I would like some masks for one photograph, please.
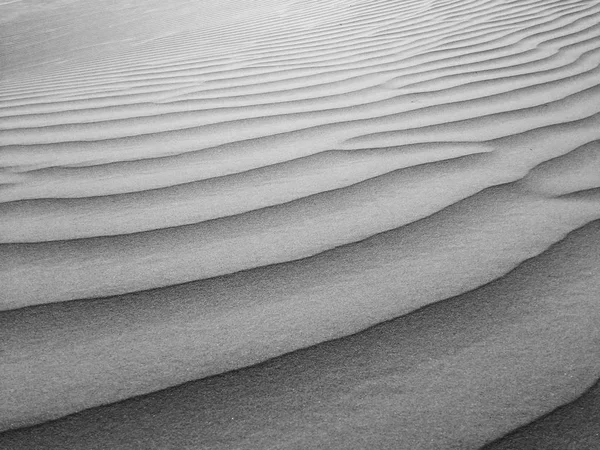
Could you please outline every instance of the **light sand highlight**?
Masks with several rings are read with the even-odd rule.
[[[146,415],[141,405],[166,401],[175,418],[161,418],[178,430],[179,448],[435,448],[477,448],[577,397],[599,377],[594,352],[598,261],[584,243],[595,239],[600,212],[598,143],[600,139],[600,2],[593,0],[298,1],[154,2],[109,7],[109,2],[56,1],[37,6],[25,0],[0,4],[4,60],[0,83],[0,355],[0,429],[22,427],[258,363],[316,344],[322,344],[259,366],[75,416],[45,427],[0,435],[18,449],[29,439],[48,439],[61,448],[130,448]],[[95,429],[99,413],[114,427],[119,414],[131,414],[131,428],[95,442],[66,438],[60,430]],[[323,407],[308,392],[317,386],[305,355],[320,354],[322,370],[360,372],[366,363],[372,372],[357,382],[323,373]],[[443,316],[456,307],[455,319],[465,325],[453,344],[462,350],[444,355],[442,337],[453,325]],[[375,356],[326,360],[338,351],[351,353],[352,345],[382,346]],[[511,308],[528,308],[524,318],[513,323],[499,306],[509,297]],[[220,413],[245,418],[229,427],[220,419],[208,426],[205,418]],[[209,401],[183,400],[176,396],[199,389]],[[187,407],[200,430],[192,431],[180,420]],[[251,417],[243,401],[270,412]],[[407,314],[391,323],[348,338],[343,337]],[[299,398],[292,398],[296,369],[301,377]],[[364,422],[374,431],[359,436],[355,430]],[[281,404],[305,401],[297,413]],[[392,377],[376,393],[377,377]],[[282,433],[292,422],[301,424],[295,433]],[[415,319],[426,330],[408,332]],[[543,283],[554,276],[556,293]],[[387,363],[397,357],[400,370]],[[568,264],[585,271],[574,275]],[[214,436],[231,433],[219,443]],[[221,401],[224,409],[210,412]]]

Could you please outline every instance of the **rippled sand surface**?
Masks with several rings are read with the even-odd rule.
[[[598,380],[600,374],[600,2],[596,0],[249,0],[157,1],[11,0],[0,3],[0,432],[0,448],[107,449],[595,449],[600,447]]]

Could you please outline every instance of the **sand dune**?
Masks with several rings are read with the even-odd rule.
[[[226,1],[122,2],[53,1],[42,4],[21,0],[0,3],[2,67],[0,73],[0,430],[0,445],[9,448],[404,448],[544,448],[576,442],[574,434],[550,437],[541,431],[564,419],[582,423],[567,406],[598,380],[599,281],[600,155],[600,3],[595,0],[429,0]]]

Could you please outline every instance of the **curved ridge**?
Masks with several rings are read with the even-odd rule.
[[[139,404],[160,402],[166,393],[150,393],[194,380],[207,378],[171,392],[203,391],[259,430],[251,436],[243,426],[220,444],[199,430],[205,443],[232,448],[390,448],[477,448],[575,398],[599,373],[590,349],[598,336],[592,325],[600,313],[590,294],[598,284],[597,262],[581,242],[596,237],[600,212],[600,3],[596,0],[411,0],[400,2],[384,0],[224,0],[124,3],[112,12],[108,1],[0,2],[0,79],[0,380],[0,430],[27,426],[139,395],[151,396],[105,407],[110,424],[121,411],[135,411],[134,424],[146,417]],[[322,410],[311,399],[298,415],[257,396],[282,414],[280,423],[298,419],[302,430],[315,430],[314,417],[322,412],[330,426],[336,411],[351,412],[338,429],[349,430],[358,417],[368,418],[379,433],[348,439],[331,428],[306,437],[294,432],[289,438],[248,416],[237,401],[210,386],[239,382],[254,392],[261,387],[250,379],[266,370],[281,384],[268,385],[286,399],[285,382],[294,386],[294,358],[299,358],[300,373],[312,373],[307,358],[364,343],[387,348],[374,359],[373,374],[356,383],[344,377],[340,388],[323,387],[333,407]],[[49,436],[66,449],[76,444],[59,432],[97,415],[93,409],[51,425],[0,434],[0,444]],[[528,359],[519,357],[519,338],[527,355],[542,351],[542,340],[571,304],[576,312],[557,327],[566,334],[555,361],[545,353]],[[436,327],[449,338],[452,325],[434,315],[452,308],[467,327],[448,356],[441,356]],[[465,386],[464,368],[475,371],[479,388],[489,383],[508,405],[510,416],[489,396],[478,402]],[[383,362],[398,334],[405,339],[419,338],[397,353],[412,360],[398,374]],[[210,414],[210,406],[180,399],[166,402],[176,411],[191,404],[200,418]],[[457,412],[455,401],[465,408],[465,427],[451,431],[444,419]],[[523,320],[510,324],[507,312],[482,299],[525,311]],[[358,363],[320,360],[320,366],[335,368],[366,364],[369,358],[361,352]],[[398,329],[427,318],[435,322],[409,336]],[[491,351],[504,352],[521,365],[504,369]],[[378,376],[407,409],[387,403]],[[252,369],[244,367],[315,345]],[[226,428],[219,419],[205,433],[223,433]],[[576,276],[559,257],[588,271]],[[119,429],[126,447],[137,431]],[[522,381],[538,370],[539,388]],[[368,406],[363,416],[357,413],[359,392]],[[553,375],[571,362],[571,378]],[[549,276],[560,296],[542,287]],[[447,396],[436,368],[450,380]],[[532,389],[526,399],[513,378]],[[493,332],[484,337],[477,324],[487,323]],[[586,344],[579,350],[569,344],[576,337]],[[389,417],[375,419],[377,404]],[[407,374],[418,388],[398,381]],[[389,427],[406,427],[402,437]],[[495,326],[484,311],[498,315]],[[304,390],[313,385],[298,375]]]

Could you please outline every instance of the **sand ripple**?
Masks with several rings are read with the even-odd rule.
[[[24,427],[102,405],[135,398],[36,427],[0,433],[0,447],[94,448],[479,448],[577,398],[598,379],[600,255],[600,3],[595,0],[430,0],[227,1],[121,2],[54,1],[38,5],[22,0],[0,3],[3,61],[0,86],[0,405],[0,430]],[[530,438],[522,436],[555,422],[542,419],[490,445],[501,449]]]

